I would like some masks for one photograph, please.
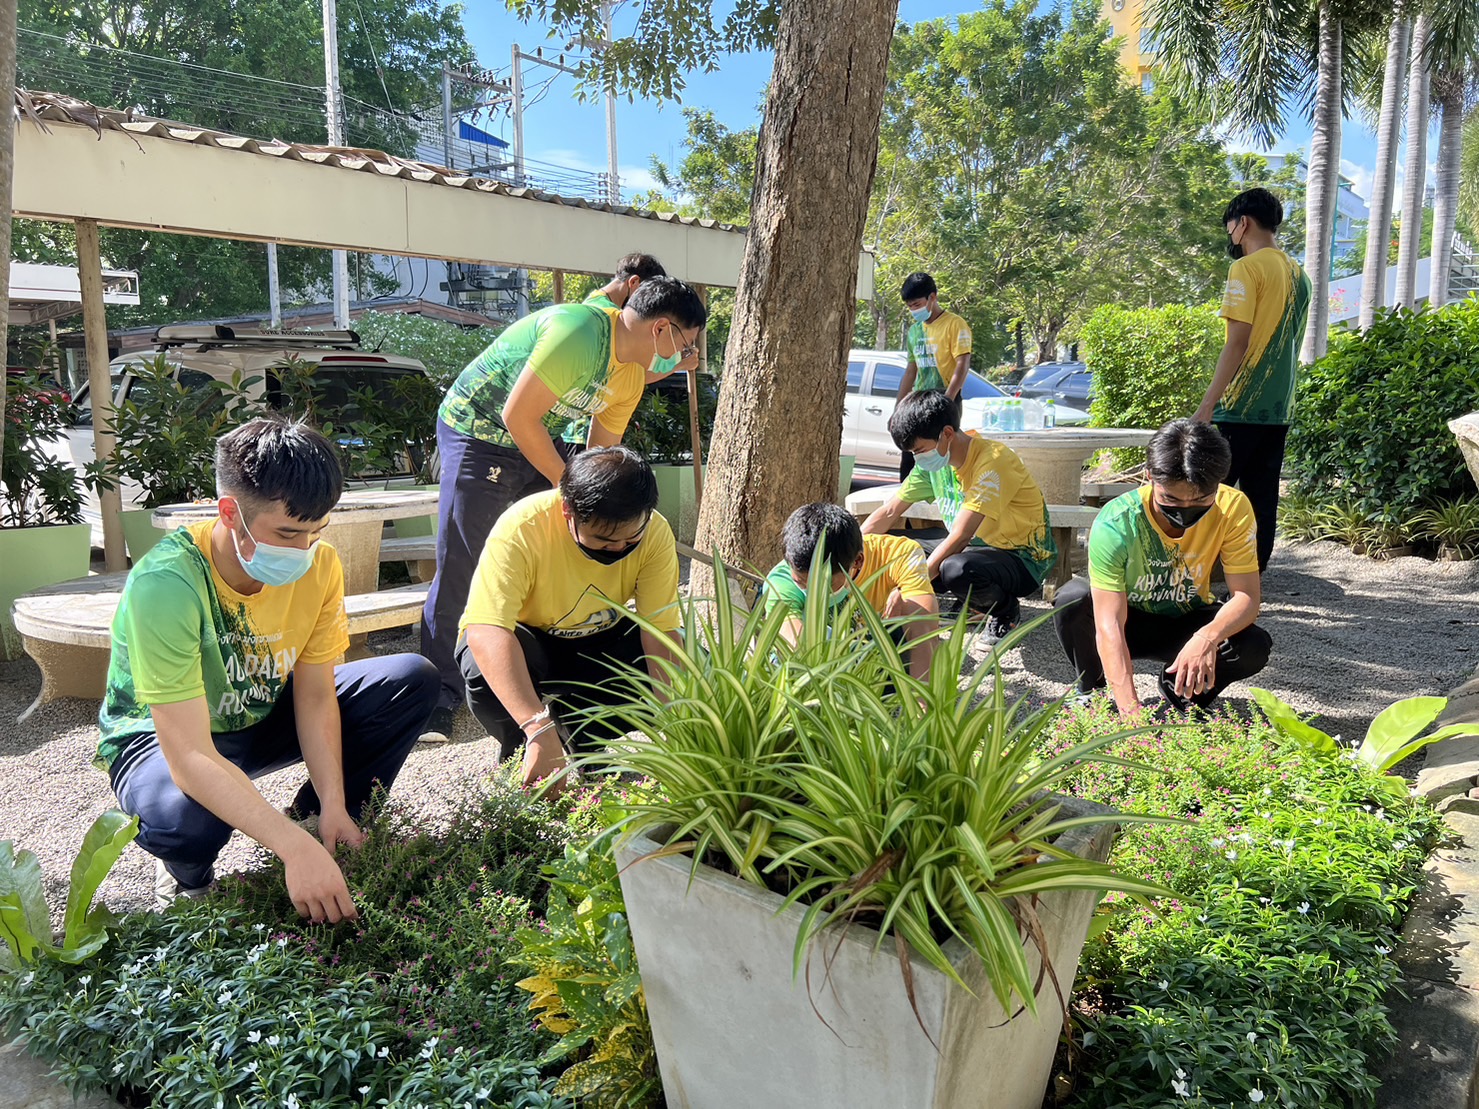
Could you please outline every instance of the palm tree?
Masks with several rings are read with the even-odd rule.
[[[1310,365],[1325,354],[1329,328],[1329,288],[1339,175],[1342,117],[1342,21],[1333,13],[1334,0],[1319,0],[1317,84],[1306,194],[1306,224],[1305,267],[1313,286],[1301,361]]]
[[[1428,128],[1430,71],[1427,62],[1432,23],[1431,16],[1423,11],[1417,18],[1412,39],[1407,104],[1405,174],[1394,305],[1410,308],[1415,304],[1416,277],[1421,235],[1426,171],[1426,144]]]
[[[1389,30],[1377,127],[1378,144],[1364,262],[1359,324],[1363,330],[1371,326],[1377,309],[1385,303],[1389,242],[1392,224],[1393,198],[1401,118],[1400,111],[1412,28],[1404,5],[1399,4]]]
[[[1432,84],[1441,119],[1432,240],[1429,305],[1439,307],[1448,302],[1453,243],[1456,229],[1460,177],[1462,137],[1466,92],[1471,81],[1470,74],[1460,70],[1450,69],[1435,74]]]

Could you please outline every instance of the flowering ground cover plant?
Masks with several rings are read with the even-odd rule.
[[[1114,865],[1177,891],[1151,911],[1110,901],[1103,935],[1086,946],[1076,1013],[1086,1053],[1075,1069],[1075,1106],[1373,1106],[1376,1086],[1368,1061],[1395,1041],[1382,998],[1398,976],[1391,954],[1425,859],[1441,832],[1440,818],[1423,802],[1393,795],[1379,773],[1360,759],[1329,757],[1265,724],[1223,716],[1187,727],[1134,736],[1114,744],[1108,753],[1159,769],[1151,775],[1127,765],[1085,764],[1069,787],[1072,792],[1128,812],[1191,818],[1186,825],[1139,826],[1124,833],[1111,859]],[[1046,742],[1047,752],[1121,726],[1107,702],[1060,721]]]

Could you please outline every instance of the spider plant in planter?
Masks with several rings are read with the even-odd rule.
[[[779,635],[785,613],[735,612],[722,566],[710,617],[688,609],[684,645],[664,668],[670,687],[659,696],[633,671],[630,703],[598,714],[639,736],[589,761],[653,781],[658,795],[633,805],[621,828],[622,883],[667,1098],[673,1106],[807,1105],[894,1106],[990,1105],[995,1109],[1038,1109],[1089,919],[1104,890],[1151,897],[1165,891],[1104,866],[1115,826],[1130,818],[1050,792],[1083,760],[1117,761],[1099,752],[1121,736],[1103,736],[1051,757],[1040,755],[1037,742],[1061,708],[1009,704],[995,663],[960,683],[968,626],[958,621],[939,646],[929,681],[914,681],[889,626],[852,594],[828,617],[826,587],[812,589],[795,649]],[[1023,627],[1003,642],[1007,650],[1030,629]]]

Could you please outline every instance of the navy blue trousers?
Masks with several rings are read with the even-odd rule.
[[[461,434],[439,420],[436,428],[441,469],[436,548],[436,573],[424,607],[421,632],[421,653],[435,665],[441,677],[440,707],[455,709],[464,699],[464,679],[455,657],[459,621],[466,606],[473,577],[486,540],[499,516],[518,499],[551,488],[547,479],[515,449],[498,446]],[[572,449],[558,441],[555,447],[564,454]]]
[[[346,809],[357,822],[377,783],[389,790],[436,704],[440,681],[434,667],[419,655],[403,654],[371,658],[338,666],[334,673],[341,718],[343,769]],[[233,828],[178,789],[154,733],[145,733],[133,738],[114,762],[109,775],[122,810],[140,819],[139,846],[163,861],[174,878],[185,888],[199,888],[210,883],[214,861],[230,837]],[[246,730],[212,735],[217,752],[253,779],[303,761],[296,727],[290,676],[277,703],[267,717]],[[292,805],[301,817],[320,812],[320,803],[312,782],[305,782]]]

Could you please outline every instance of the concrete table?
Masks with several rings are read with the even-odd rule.
[[[1064,427],[1055,429],[1014,432],[992,431],[981,435],[1007,445],[1018,454],[1040,488],[1048,505],[1079,505],[1084,463],[1097,451],[1110,448],[1143,447],[1149,443],[1155,432],[1147,429],[1129,429]]]
[[[850,493],[845,497],[845,508],[861,521],[888,502],[896,495],[901,487],[900,482],[863,488]],[[917,502],[909,505],[905,515],[906,522],[920,522],[930,526],[943,524],[943,518],[937,505],[932,502]]]
[[[323,536],[338,552],[345,574],[345,591],[347,596],[374,592],[378,589],[381,539],[384,522],[392,520],[436,514],[439,497],[437,489],[357,490],[345,493],[330,514]],[[153,513],[152,524],[167,531],[214,518],[218,515],[216,501],[158,507]]]

